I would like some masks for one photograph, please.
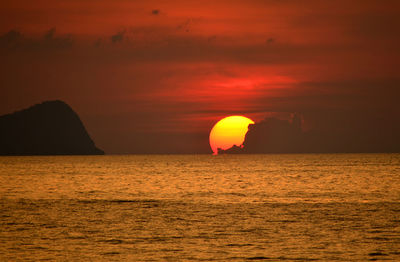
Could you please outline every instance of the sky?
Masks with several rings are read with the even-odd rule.
[[[269,117],[288,119],[296,112],[302,116],[303,130],[322,130],[326,132],[361,132],[375,130],[383,136],[400,131],[399,117],[400,79],[400,1],[357,1],[223,0],[197,1],[59,0],[5,0],[0,5],[0,115],[13,112],[43,101],[59,99],[65,101],[77,112],[97,146],[109,153],[212,153],[208,141],[209,131],[219,119],[231,115],[243,115],[257,122]]]

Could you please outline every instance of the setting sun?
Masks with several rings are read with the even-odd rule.
[[[252,120],[243,116],[230,116],[225,118],[224,118],[215,124],[210,133],[209,139],[210,145],[214,154],[218,154],[218,148],[225,150],[231,148],[233,145],[240,146],[242,145],[246,134],[248,130],[248,124],[255,124]]]

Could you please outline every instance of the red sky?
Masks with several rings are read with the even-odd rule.
[[[287,118],[294,112],[302,113],[306,128],[334,129],[344,125],[366,128],[370,125],[389,129],[398,127],[400,75],[400,1],[294,1],[284,0],[254,1],[123,1],[119,0],[19,1],[12,0],[0,3],[0,89],[0,114],[6,114],[46,100],[60,99],[68,103],[78,113],[96,144],[108,153],[211,152],[208,145],[208,134],[214,123],[224,116],[240,113],[258,122],[268,116]],[[357,122],[363,114],[363,123]]]

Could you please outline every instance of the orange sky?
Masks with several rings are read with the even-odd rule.
[[[214,123],[224,116],[238,114],[248,116],[257,122],[268,116],[288,117],[295,112],[301,112],[308,127],[331,128],[336,118],[328,119],[323,115],[335,112],[362,112],[383,115],[389,120],[400,111],[396,100],[399,94],[400,42],[400,3],[396,1],[260,1],[105,1],[79,0],[60,1],[3,1],[0,5],[0,53],[3,58],[0,64],[2,94],[0,98],[0,115],[49,99],[61,99],[71,105],[78,113],[98,146],[111,153],[160,152],[208,152],[208,133]]]

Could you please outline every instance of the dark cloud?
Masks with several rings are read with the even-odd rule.
[[[180,33],[176,28],[160,27],[137,27],[115,33],[110,38],[111,44],[124,43],[124,49],[119,49],[118,54],[112,50],[112,45],[106,49],[102,49],[100,54],[95,55],[109,60],[114,58],[121,61],[150,62],[166,62],[170,61],[191,62],[225,62],[246,64],[275,65],[279,64],[302,63],[323,61],[327,63],[350,53],[351,56],[352,47],[330,45],[276,42],[272,37],[266,41],[271,44],[237,42],[232,38],[220,36],[216,42],[217,36],[204,36],[185,34]],[[17,31],[11,31],[1,37],[0,41],[9,43],[13,46],[56,48],[62,48],[71,47],[73,42],[71,37],[65,37],[57,36],[55,29],[51,29],[41,39],[27,38]],[[184,24],[183,29],[191,23],[189,19]],[[95,41],[95,46],[100,46],[100,41]],[[106,41],[101,43],[102,46],[108,45]]]
[[[126,31],[122,31],[120,32],[119,32],[115,34],[110,37],[112,43],[118,43],[123,41],[126,33]]]
[[[56,32],[56,28],[52,28],[48,30],[44,35],[44,39],[49,40],[55,39],[54,38]]]
[[[275,39],[273,38],[268,38],[266,41],[267,44],[271,44],[275,42]]]
[[[99,39],[95,41],[94,46],[96,47],[100,47],[102,44],[103,41],[100,37]]]
[[[46,51],[50,51],[56,49],[61,49],[70,48],[73,44],[72,38],[69,36],[56,36],[56,28],[52,28],[45,33],[41,38],[28,37],[16,30],[12,30],[6,33],[0,37],[0,47],[7,49],[15,49],[29,51],[35,51],[39,50]]]
[[[398,87],[400,84],[400,78],[383,78],[379,79],[355,79],[344,81],[301,82],[270,90],[268,90],[268,84],[260,86],[260,90],[266,90],[264,95],[261,91],[257,97],[253,99],[253,108],[257,108],[261,111],[274,111],[291,112],[295,111],[306,112],[310,112],[323,109],[328,110],[359,111],[396,112],[400,113],[400,106],[396,98],[400,96],[400,91]]]
[[[152,12],[152,15],[159,15],[160,14],[160,10],[156,9],[152,10],[151,14]]]
[[[186,20],[182,23],[177,26],[177,29],[181,31],[187,32],[187,33],[191,31],[192,31],[192,25],[198,20],[191,18],[190,18]]]
[[[282,64],[303,62],[317,59],[321,57],[326,48],[309,45],[285,44],[276,45],[250,44],[237,44],[227,45],[228,40],[220,41],[216,41],[216,37],[187,36],[177,35],[155,35],[152,39],[141,38],[139,33],[132,33],[136,36],[132,42],[124,41],[125,45],[124,49],[119,51],[124,53],[124,58],[130,61],[155,61],[166,62],[170,61],[191,62],[228,62],[250,64]],[[112,43],[116,43],[121,42],[125,39],[126,33],[119,33],[112,36]],[[110,51],[110,55],[116,54]],[[117,59],[122,59],[119,55]],[[105,52],[104,55],[109,55]]]
[[[14,48],[19,45],[20,42],[23,41],[23,37],[21,33],[18,31],[14,30],[10,30],[10,31],[0,36],[0,46],[7,48]]]
[[[72,39],[68,36],[66,37],[56,36],[56,28],[52,28],[46,32],[43,38],[43,44],[47,46],[45,47],[52,48],[66,48],[71,47],[73,43]]]

